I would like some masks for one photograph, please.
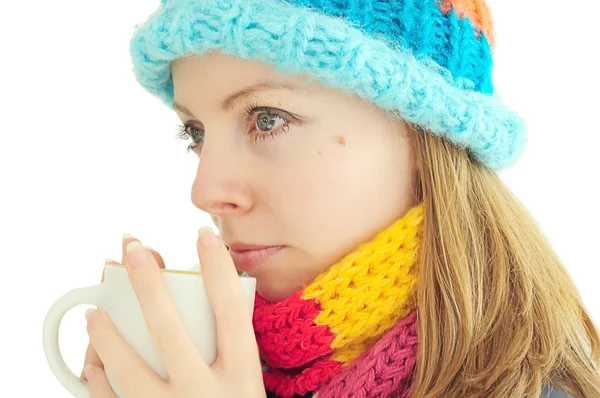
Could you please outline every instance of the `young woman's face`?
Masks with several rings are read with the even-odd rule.
[[[193,204],[212,216],[225,243],[235,249],[236,244],[280,246],[262,261],[243,262],[232,252],[237,268],[257,278],[257,292],[267,300],[278,301],[290,296],[357,247],[404,215],[415,203],[416,171],[413,164],[413,152],[409,134],[404,124],[390,121],[383,111],[352,95],[319,84],[305,75],[282,75],[263,62],[241,59],[220,53],[178,60],[172,66],[176,111],[196,145],[194,151],[200,159],[192,191]],[[258,86],[255,91],[248,90],[223,106],[223,102],[234,93],[268,80],[281,88]],[[258,251],[244,257],[258,256]]]

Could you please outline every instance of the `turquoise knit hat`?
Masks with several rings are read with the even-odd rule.
[[[521,117],[505,105],[494,92],[492,80],[492,31],[489,10],[482,0],[163,0],[157,10],[133,34],[130,48],[135,77],[142,86],[172,109],[174,92],[170,64],[176,58],[217,50],[246,59],[256,59],[272,65],[281,73],[296,73],[313,75],[323,84],[356,94],[365,99],[434,134],[443,136],[456,145],[468,151],[479,161],[492,169],[499,170],[513,165],[523,152],[526,140],[525,127]]]

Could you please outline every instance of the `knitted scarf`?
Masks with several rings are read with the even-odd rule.
[[[339,397],[370,397],[405,396],[410,386],[417,355],[416,307],[414,297],[418,275],[415,265],[421,242],[420,235],[424,208],[419,204],[408,211],[403,217],[336,263],[299,292],[281,302],[271,303],[256,294],[253,322],[260,354],[264,364],[263,376],[266,390],[272,396],[287,398],[312,395],[318,391],[318,398]]]

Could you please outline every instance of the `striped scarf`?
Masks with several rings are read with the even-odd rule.
[[[264,366],[263,374],[265,386],[269,396],[285,398],[308,397],[317,392],[319,398],[352,396],[357,397],[403,397],[408,391],[416,363],[418,342],[416,326],[417,314],[414,296],[418,277],[415,265],[420,246],[423,208],[420,204],[411,209],[401,218],[370,241],[363,244],[316,278],[310,285],[283,301],[275,303],[268,302],[257,293],[253,321],[259,350]]]

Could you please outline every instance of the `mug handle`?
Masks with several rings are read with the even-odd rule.
[[[61,384],[76,398],[89,398],[89,391],[86,383],[71,371],[66,364],[60,351],[58,338],[60,324],[65,314],[74,307],[81,304],[88,304],[97,307],[100,300],[103,287],[101,283],[97,285],[74,289],[61,296],[52,306],[47,313],[43,326],[43,345],[46,359],[52,371]]]

